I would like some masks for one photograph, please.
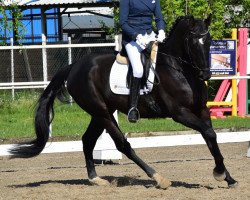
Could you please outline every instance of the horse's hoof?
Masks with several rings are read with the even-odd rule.
[[[216,180],[221,182],[221,181],[225,180],[226,176],[226,174],[224,171],[222,174],[216,173],[218,172],[213,171],[213,175]]]
[[[157,182],[157,186],[155,187],[162,189],[167,189],[171,184],[171,182],[163,177],[157,173],[156,172],[153,176],[153,179]]]
[[[228,184],[228,187],[231,188],[236,188],[240,185],[239,184],[236,180],[235,183],[231,184]]]
[[[90,183],[93,185],[104,186],[109,186],[110,184],[108,181],[99,177],[96,177],[92,179],[89,179]]]

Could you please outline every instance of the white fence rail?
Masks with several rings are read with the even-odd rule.
[[[21,89],[38,88],[42,88],[46,87],[49,83],[49,81],[39,81],[37,82],[22,82],[4,83],[0,83],[0,89]],[[213,77],[209,80],[223,80],[242,79],[250,79],[250,76],[226,76],[224,77]]]
[[[45,88],[49,83],[49,81],[40,81],[36,82],[21,82],[5,83],[0,83],[0,89],[21,89],[38,88]]]
[[[29,49],[41,49],[45,48],[45,49],[62,48],[78,48],[95,47],[115,47],[116,44],[114,43],[94,43],[90,44],[52,44],[36,45],[32,45],[14,46],[0,46],[0,50],[10,50],[14,49],[18,50]]]
[[[177,135],[145,137],[132,138],[128,138],[132,148],[140,148],[161,147],[179,146],[186,145],[196,145],[205,144],[204,140],[200,134],[191,134],[187,135]],[[107,137],[109,138],[99,138],[96,145],[94,149],[94,158],[103,160],[108,159],[122,159],[122,155],[116,148],[114,143],[108,134]],[[65,142],[51,142],[53,143],[48,142],[43,152],[41,153],[54,153],[75,152],[82,151],[82,141],[67,141]],[[218,143],[227,143],[242,142],[246,142],[250,141],[250,131],[244,132],[231,132],[217,133],[217,139]],[[7,151],[15,146],[12,144],[7,145],[0,145],[0,156],[6,156],[10,155]],[[247,153],[247,156],[250,157],[250,154]],[[98,155],[103,152],[102,156]]]

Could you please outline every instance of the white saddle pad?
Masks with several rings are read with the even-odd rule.
[[[121,64],[116,61],[115,61],[112,67],[110,75],[110,87],[112,92],[116,94],[127,95],[129,94],[129,90],[126,86],[126,80],[128,69],[128,65],[124,64]],[[151,68],[150,70],[148,80],[146,86],[147,84],[147,89],[142,89],[140,90],[140,94],[143,95],[145,91],[146,92],[151,92],[153,88],[153,84],[155,76]],[[156,58],[152,63],[153,66],[151,67],[155,68],[155,64]]]

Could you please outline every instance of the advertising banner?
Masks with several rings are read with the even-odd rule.
[[[209,59],[210,65],[210,69],[213,76],[222,75],[235,75],[236,73],[236,41],[234,40],[213,40],[210,49]]]

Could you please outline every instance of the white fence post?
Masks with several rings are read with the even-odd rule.
[[[15,82],[14,75],[14,49],[12,48],[11,51],[11,75],[12,89],[12,100],[16,99],[15,98],[15,94],[14,83]],[[10,42],[11,48],[14,45],[13,38],[12,39],[11,37]]]
[[[68,63],[69,65],[72,64],[72,49],[70,46],[68,49]],[[71,39],[71,37],[68,37],[68,44],[71,45],[72,44]]]
[[[46,82],[48,81],[47,63],[47,56],[46,41],[47,38],[46,37],[43,33],[42,36],[42,46],[43,46],[42,50],[42,54],[43,68],[43,81]],[[49,137],[52,137],[52,122],[49,127]],[[47,86],[48,85],[44,85],[44,90]],[[50,117],[51,119],[51,115],[50,113]]]
[[[43,68],[43,81],[46,82],[48,81],[47,64],[47,56],[46,41],[46,37],[43,33],[42,36],[42,47],[43,45],[42,52]],[[46,85],[44,85],[44,88],[46,88]]]
[[[72,64],[72,47],[71,46],[68,48],[68,63],[69,65]],[[71,37],[68,37],[68,44],[71,45],[72,44],[72,42]],[[72,105],[73,101],[73,99],[70,95],[69,99],[70,97],[69,101],[70,99],[70,105]]]
[[[120,50],[119,41],[119,36],[117,35],[115,35],[115,51],[119,52],[118,51]]]
[[[121,42],[122,38],[120,37],[122,37],[120,33],[119,35],[115,35],[115,51],[118,52],[120,51],[122,47]]]

